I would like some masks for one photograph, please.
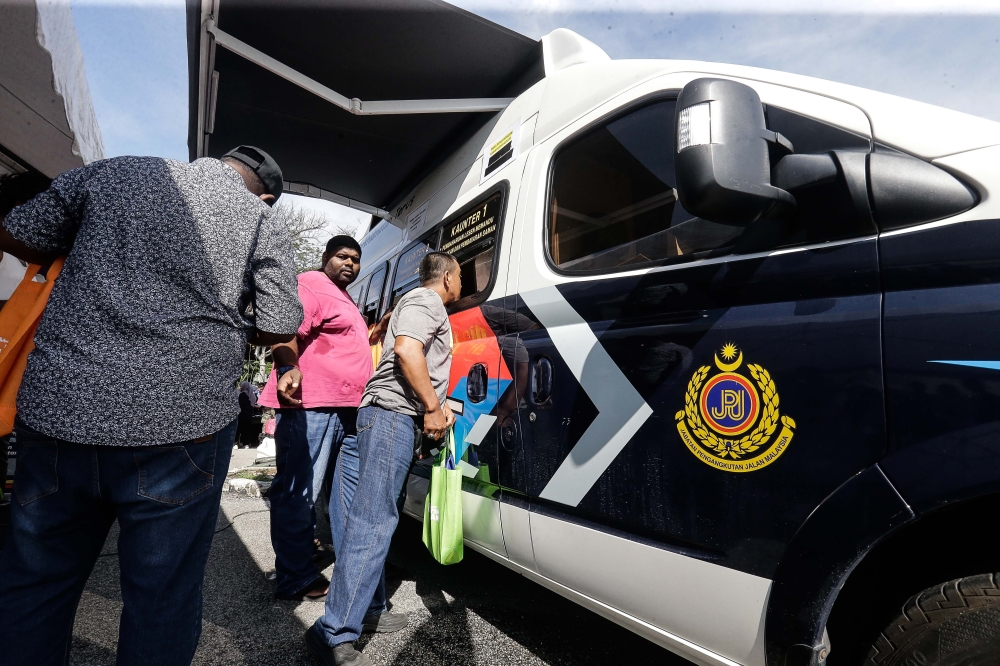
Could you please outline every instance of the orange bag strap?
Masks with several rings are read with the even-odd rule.
[[[56,277],[59,275],[65,260],[64,256],[54,260],[47,273],[45,283],[35,282],[34,278],[40,270],[40,265],[29,264],[24,277],[0,313],[0,334],[7,342],[0,352],[0,380],[6,377],[15,358],[27,339],[30,339],[45,307]]]
[[[16,398],[27,363],[27,357],[34,348],[34,335],[57,277],[62,269],[64,258],[54,260],[48,271],[44,284],[33,280],[41,267],[30,264],[22,281],[0,312],[0,335],[4,336],[5,345],[0,353],[0,436],[11,434],[16,416]]]

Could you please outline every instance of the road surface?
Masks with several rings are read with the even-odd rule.
[[[500,666],[522,665],[655,664],[686,666],[686,661],[551,592],[467,548],[464,562],[446,567],[434,562],[420,541],[420,524],[404,515],[389,555],[388,581],[392,610],[408,612],[411,626],[399,633],[362,638],[359,644],[378,666],[455,665]],[[253,666],[314,665],[302,643],[302,633],[322,612],[322,602],[286,602],[274,600],[272,584],[264,575],[273,565],[266,501],[225,492],[206,577],[203,634],[194,662],[198,665]],[[76,619],[71,665],[113,666],[121,599],[115,545],[117,534],[114,530],[87,586]]]

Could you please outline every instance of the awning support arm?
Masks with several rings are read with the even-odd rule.
[[[376,115],[444,113],[493,112],[504,110],[514,98],[482,98],[460,99],[363,101],[357,98],[349,98],[325,86],[217,28],[213,19],[205,20],[205,30],[213,35],[217,44],[332,103],[336,106],[355,115]]]
[[[403,226],[400,221],[387,211],[315,186],[304,183],[284,181],[284,191],[301,196],[322,199],[356,210],[379,217],[399,227]]]

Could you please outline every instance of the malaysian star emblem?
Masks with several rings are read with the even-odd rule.
[[[731,472],[748,472],[760,469],[772,463],[785,451],[793,436],[796,425],[792,418],[780,414],[778,393],[770,374],[760,365],[748,364],[742,372],[743,352],[734,343],[726,343],[714,357],[714,367],[706,364],[695,371],[686,388],[684,409],[676,413],[677,429],[683,442],[699,460],[718,469]]]

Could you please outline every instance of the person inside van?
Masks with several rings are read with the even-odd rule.
[[[446,307],[461,297],[461,266],[451,254],[431,251],[419,261],[420,286],[402,295],[389,321],[383,355],[363,394],[357,420],[360,478],[346,519],[346,529],[337,550],[337,557],[324,614],[306,631],[305,642],[311,653],[327,666],[369,666],[372,662],[352,645],[363,631],[389,632],[403,629],[408,623],[407,615],[388,612],[383,571],[390,543],[399,518],[397,501],[404,487],[419,434],[440,441],[456,420],[446,402],[451,364],[452,333]]]

